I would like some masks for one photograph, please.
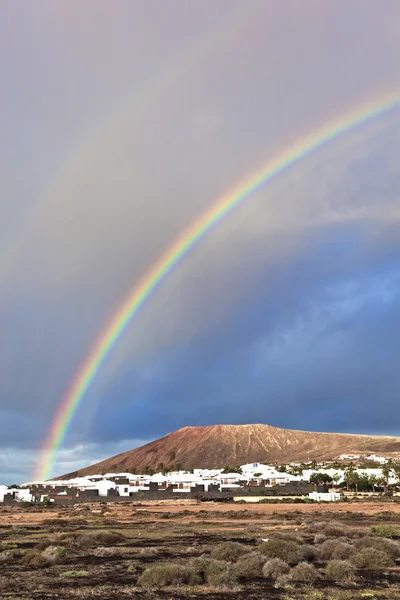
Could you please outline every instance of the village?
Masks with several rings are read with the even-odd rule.
[[[64,504],[89,501],[125,501],[129,499],[196,498],[202,500],[239,500],[256,502],[271,496],[276,499],[306,499],[310,501],[325,502],[340,501],[346,495],[350,497],[355,494],[374,495],[395,495],[400,492],[396,487],[400,480],[400,464],[382,456],[371,455],[362,457],[353,455],[349,456],[344,455],[329,463],[318,464],[314,461],[306,463],[294,463],[287,465],[269,465],[257,462],[246,464],[239,467],[228,467],[217,469],[170,470],[162,465],[158,473],[146,468],[144,473],[104,473],[72,478],[28,482],[19,486],[0,485],[0,503],[12,504],[20,502],[33,503],[48,503]]]

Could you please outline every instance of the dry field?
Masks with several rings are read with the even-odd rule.
[[[343,503],[332,505],[300,504],[229,504],[183,501],[175,502],[77,505],[65,508],[24,507],[0,508],[0,599],[49,599],[82,598],[168,600],[210,599],[297,600],[400,599],[400,504],[387,502]]]

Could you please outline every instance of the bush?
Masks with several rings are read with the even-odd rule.
[[[314,538],[314,544],[321,544],[327,540],[327,538],[325,534],[321,533],[317,533]]]
[[[12,551],[4,551],[0,553],[0,563],[12,562],[14,558],[14,555]]]
[[[388,538],[400,537],[400,533],[399,529],[391,525],[376,525],[371,528],[373,533],[378,536]]]
[[[391,557],[385,552],[381,550],[370,547],[370,548],[367,547],[362,549],[353,556],[352,555],[351,560],[357,568],[376,569],[391,567],[395,565]]]
[[[326,522],[322,521],[316,521],[310,520],[312,521],[306,521],[305,523],[309,532],[314,533],[318,533],[322,532],[327,524]]]
[[[344,530],[343,525],[339,522],[335,521],[331,521],[327,523],[326,523],[324,527],[323,531],[327,537],[339,537],[343,535]]]
[[[268,558],[279,558],[284,561],[290,564],[297,564],[301,560],[301,556],[299,550],[300,546],[294,542],[290,541],[282,540],[270,540],[272,541],[262,543],[259,548],[260,552]]]
[[[235,562],[246,553],[249,553],[249,549],[242,544],[234,542],[223,542],[214,547],[211,553],[211,557],[218,560],[224,560],[228,562]]]
[[[302,544],[304,545],[300,546],[299,551],[300,561],[312,561],[316,559],[319,555],[318,549],[313,546],[314,545],[308,544]]]
[[[99,557],[107,557],[119,554],[120,553],[120,549],[119,548],[111,547],[102,547],[102,546],[94,549],[93,554],[94,556]]]
[[[56,563],[66,557],[67,553],[65,546],[52,546],[48,546],[42,553],[42,557],[49,563]]]
[[[292,579],[289,572],[288,574],[284,574],[279,576],[276,580],[274,586],[276,588],[285,588],[291,586],[292,582]]]
[[[225,570],[220,572],[210,573],[207,578],[207,584],[213,587],[232,588],[236,586],[238,582],[237,576],[234,571],[234,567],[231,566],[233,565],[229,565]]]
[[[396,541],[379,537],[366,537],[356,540],[355,544],[358,549],[367,548],[372,548],[384,551],[394,560],[400,557],[400,544]]]
[[[24,565],[34,567],[42,567],[48,564],[47,560],[43,557],[41,553],[34,550],[29,550],[22,556],[21,561]]]
[[[345,543],[335,539],[333,540],[327,540],[321,544],[319,550],[319,554],[321,558],[325,560],[336,559],[343,560],[349,558],[354,552],[354,547],[350,544]]]
[[[240,558],[237,562],[235,566],[235,572],[236,576],[241,577],[245,577],[249,578],[260,577],[262,574],[262,569],[266,559],[260,552],[250,552]]]
[[[194,559],[190,562],[190,566],[197,575],[201,583],[206,583],[210,586],[217,587],[234,587],[237,583],[238,574],[233,571],[237,567],[233,567],[229,562],[214,559],[204,556]]]
[[[112,546],[125,541],[125,536],[118,532],[110,531],[105,530],[105,531],[99,530],[101,531],[93,531],[80,534],[66,534],[59,539],[76,547]]]
[[[310,586],[314,584],[317,579],[319,578],[319,574],[316,568],[312,565],[306,562],[302,562],[293,568],[290,572],[290,577],[292,581],[306,585]]]
[[[355,567],[351,562],[344,560],[337,560],[335,559],[328,562],[325,569],[325,575],[328,580],[337,581],[342,581],[349,582],[354,580],[356,571]]]
[[[155,588],[156,589],[167,586],[192,585],[196,585],[201,583],[201,579],[194,569],[189,567],[184,566],[177,564],[167,563],[153,566],[146,569],[138,579],[138,585],[147,589]]]
[[[263,567],[262,572],[263,576],[269,578],[276,579],[282,575],[286,574],[291,570],[288,564],[279,558],[273,558],[266,562]]]

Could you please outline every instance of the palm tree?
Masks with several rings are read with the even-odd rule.
[[[392,468],[393,464],[391,459],[384,463],[381,468],[382,476],[385,482],[385,491],[387,491],[389,484],[389,478]]]
[[[369,485],[372,487],[372,491],[375,492],[375,489],[378,484],[378,478],[374,475],[370,475],[368,479],[369,481]]]

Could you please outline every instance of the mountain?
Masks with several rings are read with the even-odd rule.
[[[400,438],[385,436],[372,436],[351,434],[321,433],[284,429],[261,424],[247,425],[222,425],[185,427],[136,449],[128,451],[72,473],[63,475],[60,479],[93,474],[127,472],[141,472],[146,465],[155,469],[162,462],[166,467],[179,462],[184,469],[201,468],[218,468],[255,462],[274,463],[300,462],[314,459],[318,461],[334,459],[344,454],[354,454],[358,455],[379,454],[395,457],[400,457]]]

